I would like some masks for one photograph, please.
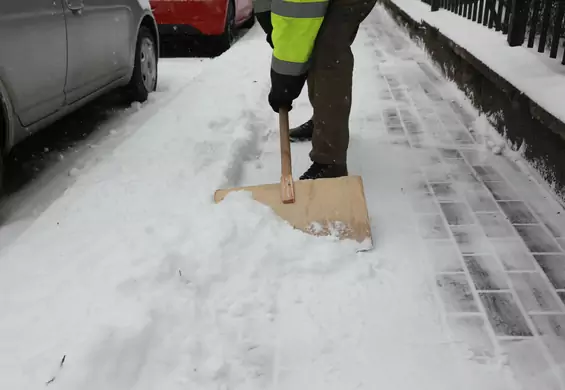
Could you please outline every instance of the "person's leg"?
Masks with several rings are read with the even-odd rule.
[[[310,154],[310,158],[314,163],[310,170],[303,175],[303,179],[322,177],[331,177],[347,175],[347,152],[349,141],[349,117],[351,109],[352,85],[354,61],[351,46],[356,36],[360,24],[367,16],[376,4],[376,0],[330,0],[329,8],[317,38],[313,54],[309,77],[315,86],[312,102],[314,110],[314,128],[312,142],[313,148]]]
[[[295,142],[306,141],[311,140],[314,128],[313,117],[307,121],[299,126],[294,128],[290,129],[289,135],[291,142]],[[314,78],[309,74],[307,81],[308,89],[308,94],[311,105],[313,106],[314,97],[315,95]]]

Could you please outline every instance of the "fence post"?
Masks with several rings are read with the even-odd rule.
[[[528,4],[526,0],[512,0],[511,12],[510,13],[509,27],[507,39],[508,42],[511,47],[520,46],[524,43],[528,16]]]
[[[434,12],[439,10],[440,6],[440,0],[431,0],[431,11]]]

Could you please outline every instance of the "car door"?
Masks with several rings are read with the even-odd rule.
[[[129,64],[131,57],[133,28],[133,19],[130,0],[64,0],[66,5],[67,34],[68,48],[68,73],[66,86],[67,102],[71,103],[84,97],[127,74]]]
[[[67,67],[67,53],[66,30],[62,0],[22,0],[10,1],[0,0],[0,78],[6,86],[16,113],[24,127],[44,118],[58,110],[64,104],[64,89]]]

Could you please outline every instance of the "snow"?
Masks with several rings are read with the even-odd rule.
[[[157,112],[172,99],[196,77],[201,73],[205,66],[209,63],[209,59],[195,58],[187,58],[169,59],[160,59],[159,66],[160,71],[158,89],[143,106],[141,111],[135,110],[131,107],[125,110],[114,110],[110,113],[105,113],[106,121],[97,125],[98,129],[84,142],[73,145],[71,149],[63,154],[57,151],[45,151],[44,160],[57,160],[62,163],[52,165],[29,185],[18,193],[0,201],[2,223],[0,227],[0,253],[4,250],[36,220],[38,214],[43,211],[68,188],[72,185],[80,170],[87,168],[113,151],[117,146],[138,129],[140,125]]]
[[[565,107],[562,103],[565,99],[565,69],[560,60],[564,55],[561,48],[556,59],[551,59],[548,52],[541,54],[537,53],[536,48],[518,47],[510,47],[507,42],[507,37],[500,32],[491,29],[446,10],[441,9],[431,13],[430,6],[419,0],[390,0],[417,21],[425,21],[458,45],[462,47],[503,78],[551,114],[565,123]]]
[[[0,346],[0,388],[16,390],[48,388],[65,390],[284,389],[352,389],[491,390],[508,389],[508,371],[496,357],[477,354],[464,337],[455,337],[447,331],[445,314],[439,306],[421,235],[406,192],[417,183],[418,162],[412,150],[392,144],[380,112],[394,103],[378,96],[385,83],[378,71],[406,70],[404,63],[380,64],[375,55],[376,44],[370,28],[393,28],[372,22],[361,29],[354,45],[356,60],[349,171],[363,175],[376,250],[358,254],[353,243],[313,237],[295,230],[244,193],[233,193],[217,206],[211,199],[216,188],[276,182],[280,178],[277,119],[266,103],[269,86],[270,52],[259,27],[255,27],[227,53],[207,63],[196,76],[185,75],[182,62],[175,68],[161,68],[169,93],[158,93],[119,128],[119,143],[113,134],[95,151],[97,158],[78,171],[72,183],[0,255]],[[307,168],[309,144],[292,145],[295,176]],[[296,125],[310,116],[305,92],[291,113],[291,122]],[[172,80],[191,79],[175,90]],[[416,45],[409,47],[418,56]]]

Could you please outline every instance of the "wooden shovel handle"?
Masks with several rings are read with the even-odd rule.
[[[281,155],[281,199],[283,203],[294,203],[295,199],[294,187],[293,183],[292,172],[291,154],[289,132],[289,123],[288,110],[280,107],[279,112],[280,137]]]

